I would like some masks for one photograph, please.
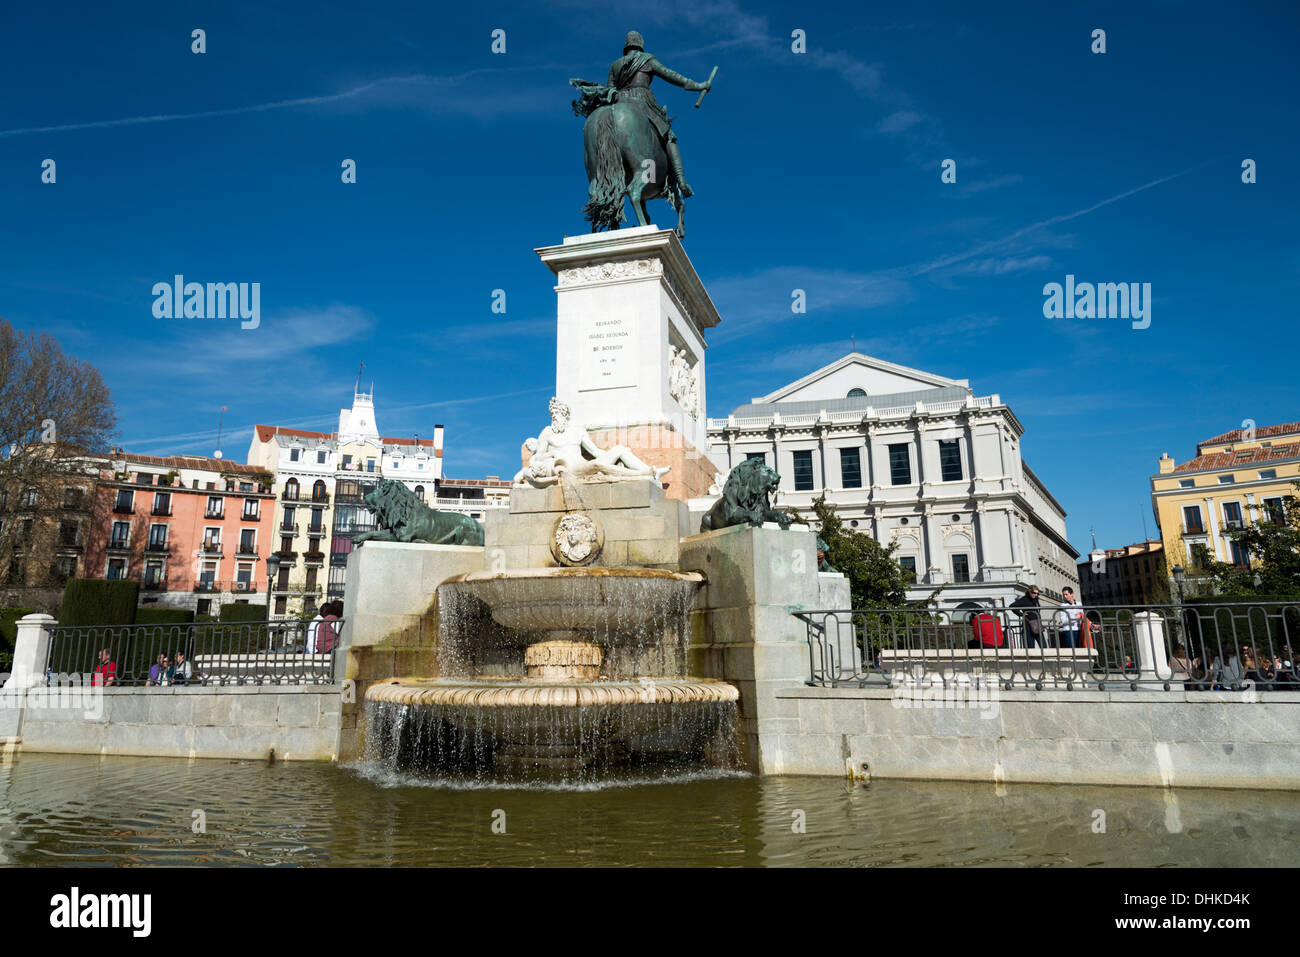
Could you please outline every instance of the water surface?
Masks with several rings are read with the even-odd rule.
[[[394,775],[378,767],[29,754],[0,766],[0,863],[11,866],[121,865],[460,866],[974,866],[1278,866],[1295,864],[1300,820],[1300,793],[1029,785],[883,781],[854,785],[835,778],[759,778],[735,775],[592,790],[454,789]],[[196,819],[207,831],[194,833]]]

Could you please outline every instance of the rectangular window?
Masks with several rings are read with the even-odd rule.
[[[913,556],[903,556],[899,558],[899,563],[904,573],[904,577],[911,582],[916,582],[916,558]]]
[[[1195,483],[1193,479],[1182,479],[1179,483],[1179,488],[1193,488]]]
[[[902,443],[888,445],[892,485],[906,485],[911,484],[910,457],[908,444]]]
[[[146,565],[144,583],[147,585],[158,585],[163,581],[164,575],[164,566],[160,563],[153,562]]]
[[[245,590],[251,585],[252,579],[252,571],[253,565],[244,563],[238,566],[237,573],[237,581],[245,585]]]
[[[811,450],[798,450],[793,452],[794,487],[796,491],[810,491],[814,488],[812,454]]]
[[[369,458],[366,463],[366,471],[372,473],[375,471],[375,459]]]
[[[1285,520],[1283,501],[1281,497],[1263,499],[1264,512],[1266,520],[1274,524],[1284,524]]]
[[[750,452],[746,454],[746,461],[757,459],[765,463],[766,459],[765,453],[761,452]]]
[[[123,559],[110,559],[108,563],[106,578],[110,580],[121,580],[125,578],[126,572],[126,561]]]
[[[170,493],[164,493],[160,492],[155,494],[153,508],[153,513],[160,515],[168,515],[171,511]]]
[[[350,454],[345,454],[342,458],[342,468],[345,470],[350,469],[352,461],[353,456]]]
[[[117,521],[113,523],[111,533],[110,546],[115,548],[126,547],[129,539],[130,522]]]
[[[298,462],[300,459],[300,449],[296,448],[291,448],[289,451],[289,456],[290,462]]]
[[[963,477],[959,443],[955,440],[950,441],[939,441],[941,476],[943,481],[960,481]]]
[[[1265,469],[1259,471],[1258,475],[1260,480],[1270,480],[1277,478],[1276,469]]]
[[[1204,527],[1202,522],[1200,506],[1186,506],[1183,508],[1184,524],[1184,529],[1186,533],[1197,534],[1204,532]]]
[[[968,557],[965,553],[952,554],[952,566],[954,582],[963,583],[970,581],[969,570]]]
[[[293,527],[295,516],[295,506],[285,506],[283,516],[282,528],[289,529]]]
[[[1223,512],[1225,528],[1230,530],[1243,528],[1242,514],[1240,503],[1236,502],[1225,502],[1223,505]]]
[[[1241,567],[1249,567],[1249,558],[1248,553],[1244,547],[1238,542],[1230,542],[1231,559],[1234,566]]]
[[[318,450],[317,455],[317,464],[326,464],[326,454],[327,454],[325,450]]]
[[[240,552],[246,554],[252,554],[256,552],[255,541],[256,529],[241,529],[240,548]]]
[[[223,498],[219,496],[209,496],[205,513],[205,517],[214,518],[220,518],[223,514]]]
[[[167,541],[168,526],[165,524],[152,524],[150,527],[148,543],[151,548],[158,548],[166,545]]]
[[[1235,476],[1231,474],[1218,475],[1218,484],[1235,484]]]
[[[133,511],[133,491],[124,489],[118,491],[114,510],[120,512],[129,512]]]
[[[862,488],[860,453],[859,448],[840,448],[841,479],[843,488]]]
[[[63,507],[66,509],[77,509],[81,508],[83,497],[83,489],[76,487],[66,487],[64,491],[64,496]],[[0,503],[1,508],[4,503]]]
[[[204,548],[207,550],[220,551],[221,545],[221,528],[205,528],[204,535]]]

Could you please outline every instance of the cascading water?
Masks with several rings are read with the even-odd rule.
[[[372,686],[367,693],[366,757],[388,768],[428,775],[451,782],[578,785],[634,779],[674,777],[707,769],[735,772],[742,764],[736,737],[738,689],[724,682],[687,677],[688,614],[702,580],[698,574],[632,567],[530,569],[456,576],[439,587],[439,679],[400,679]]]

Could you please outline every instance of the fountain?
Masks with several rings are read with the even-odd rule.
[[[532,443],[533,459],[512,491],[510,513],[486,528],[485,559],[507,567],[451,575],[437,587],[437,678],[401,677],[372,685],[367,692],[367,747],[370,757],[392,768],[423,773],[444,779],[490,783],[582,783],[739,767],[736,686],[687,674],[688,616],[705,575],[676,569],[676,547],[686,524],[686,505],[665,498],[658,473],[625,449],[593,450],[584,428],[569,422],[567,406],[552,402],[553,425]],[[630,545],[633,554],[665,560],[649,564],[625,564]]]

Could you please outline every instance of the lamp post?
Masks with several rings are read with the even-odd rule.
[[[266,620],[269,624],[271,618],[272,589],[274,580],[280,565],[280,559],[277,553],[271,551],[266,561],[266,565],[268,574],[267,605]]]
[[[1183,585],[1185,577],[1185,571],[1182,565],[1176,565],[1172,570],[1173,577],[1178,590],[1178,603],[1181,608],[1183,602]]]

